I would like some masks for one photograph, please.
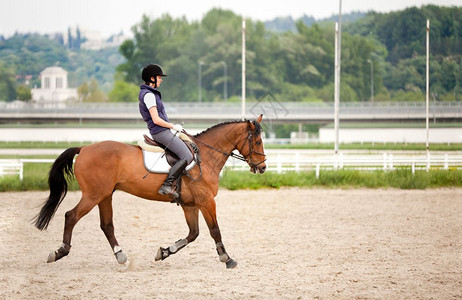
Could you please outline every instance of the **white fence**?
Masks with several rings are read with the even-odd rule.
[[[20,180],[23,180],[23,163],[18,159],[0,159],[0,177],[4,176],[13,175],[19,175]]]
[[[390,153],[374,154],[345,154],[341,153],[338,155],[314,154],[304,151],[267,151],[267,171],[278,172],[276,173],[292,172],[315,171],[317,179],[322,170],[337,170],[344,169],[367,170],[382,170],[387,171],[402,168],[410,169],[413,174],[417,170],[441,169],[448,170],[462,169],[462,154],[432,154],[428,156],[424,154],[405,154],[401,153],[397,154]],[[24,166],[25,163],[52,163],[55,159],[0,159],[0,176],[11,175],[19,175],[20,180],[23,180]],[[226,170],[248,171],[249,167],[247,163],[234,159],[229,159],[225,166]]]
[[[19,174],[19,178],[22,182],[24,175],[24,163],[53,163],[55,159],[0,159],[0,177],[5,176],[18,176]]]
[[[279,173],[290,172],[315,171],[318,179],[321,170],[337,170],[344,169],[367,170],[382,170],[387,171],[402,168],[409,168],[414,175],[416,170],[445,169],[443,170],[456,169],[462,169],[462,155],[457,154],[455,155],[450,154],[422,155],[384,153],[382,154],[346,154],[340,153],[337,155],[319,155],[316,157],[310,156],[301,152],[293,153],[281,153],[267,156],[267,171],[270,171]],[[243,162],[235,160],[228,160],[226,167],[227,170],[249,170],[249,166]]]

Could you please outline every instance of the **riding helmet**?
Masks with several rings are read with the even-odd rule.
[[[159,65],[155,64],[148,64],[142,71],[142,78],[145,82],[149,82],[156,83],[151,81],[151,77],[154,77],[156,80],[156,76],[166,76],[168,75],[164,74],[162,69]]]

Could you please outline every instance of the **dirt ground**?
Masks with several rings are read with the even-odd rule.
[[[226,269],[224,264],[219,262],[214,243],[202,218],[200,223],[201,233],[197,240],[164,261],[157,262],[153,260],[159,246],[165,247],[188,234],[181,207],[172,204],[146,201],[118,191],[114,197],[114,220],[117,238],[130,260],[124,265],[118,265],[106,239],[99,227],[98,209],[94,209],[76,225],[70,255],[57,262],[46,264],[48,253],[61,245],[65,212],[76,204],[80,196],[80,192],[70,192],[59,208],[47,231],[41,232],[31,225],[30,220],[46,196],[46,192],[0,193],[0,299],[252,299],[327,299],[332,298],[355,299],[403,299],[462,299],[462,189],[442,189],[421,191],[393,190],[343,190],[290,188],[275,190],[241,191],[220,190],[217,200],[218,221],[227,252],[240,264],[234,269]]]

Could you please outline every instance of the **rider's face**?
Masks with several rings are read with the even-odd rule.
[[[157,76],[157,87],[159,87],[162,82],[163,79],[162,76]]]
[[[157,82],[156,88],[157,87],[159,87],[163,80],[162,76],[156,76]],[[151,80],[154,81],[154,77],[152,77]],[[154,86],[153,82],[152,85]]]

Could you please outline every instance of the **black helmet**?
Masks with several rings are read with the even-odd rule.
[[[159,65],[155,64],[148,64],[142,71],[142,76],[141,76],[144,81],[148,83],[153,83],[157,84],[156,76],[166,76],[168,75],[164,74],[162,69]],[[151,81],[151,77],[153,77],[155,78],[155,82]]]

